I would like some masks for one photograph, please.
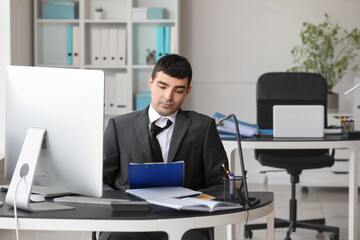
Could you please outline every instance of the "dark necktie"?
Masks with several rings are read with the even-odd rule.
[[[172,124],[172,120],[171,122],[168,118],[166,126],[162,128],[156,125],[155,122],[151,123],[150,132],[150,142],[152,151],[153,159],[156,162],[163,162],[162,154],[160,146],[156,136],[158,134],[167,128]]]

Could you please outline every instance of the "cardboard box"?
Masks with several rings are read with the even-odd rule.
[[[133,8],[132,11],[132,19],[135,20],[146,20],[147,18],[147,8]]]
[[[150,7],[152,8],[148,8],[147,15],[147,19],[164,19],[165,17],[165,10],[164,8],[154,7]]]
[[[141,92],[137,94],[136,99],[136,109],[137,111],[142,110],[148,106],[151,102],[151,92]]]
[[[44,18],[47,19],[77,19],[78,17],[78,2],[72,1],[54,1],[56,0],[50,1],[50,0],[45,3],[44,8]]]

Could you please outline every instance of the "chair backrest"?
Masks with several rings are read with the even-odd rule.
[[[256,91],[257,103],[257,123],[261,129],[273,129],[273,105],[324,105],[324,127],[327,126],[327,88],[326,80],[321,75],[313,73],[300,73],[278,72],[264,74],[258,79]],[[280,157],[301,156],[309,156],[323,154],[328,154],[328,149],[320,149],[298,150],[293,149],[281,150],[273,150],[255,149],[255,157],[257,160],[260,154],[271,155]],[[288,163],[290,167],[292,163]]]
[[[257,123],[261,129],[273,129],[273,105],[324,105],[324,127],[327,126],[327,88],[326,80],[321,75],[313,73],[302,73],[280,72],[276,72],[272,73],[267,73],[262,75],[258,80],[256,88],[257,106]]]

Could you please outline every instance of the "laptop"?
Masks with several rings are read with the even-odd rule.
[[[273,136],[276,138],[324,138],[324,105],[275,105],[273,108]]]

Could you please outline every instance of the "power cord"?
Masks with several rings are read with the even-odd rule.
[[[245,223],[244,228],[245,230],[245,228],[248,224],[249,216],[249,211],[247,206],[245,207],[246,209],[246,214],[247,214]],[[244,238],[245,240],[245,234],[243,234]]]
[[[18,188],[21,182],[22,181],[24,180],[26,176],[23,176],[18,182],[15,189],[14,206],[14,213],[16,228],[16,240],[17,240],[21,239],[19,237],[19,231],[17,211],[16,201],[17,199]]]

